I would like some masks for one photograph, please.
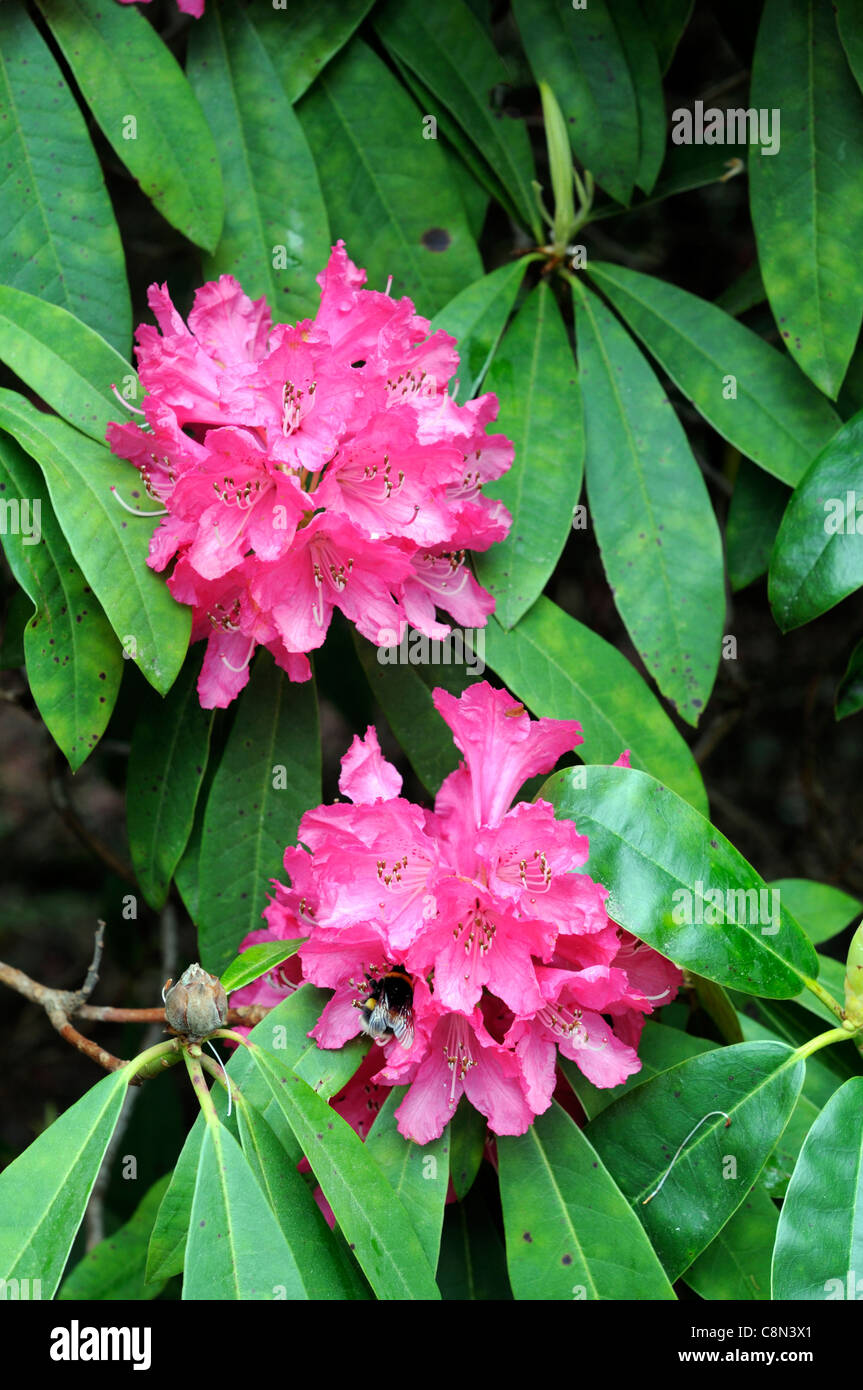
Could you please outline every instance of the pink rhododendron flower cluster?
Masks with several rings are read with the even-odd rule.
[[[303,979],[334,991],[311,1035],[325,1048],[338,1048],[360,1031],[362,1003],[384,973],[397,965],[413,976],[414,1031],[408,1047],[394,1035],[385,1039],[382,1069],[362,1083],[411,1084],[396,1114],[402,1134],[422,1144],[440,1135],[464,1092],[497,1134],[521,1134],[551,1103],[559,1054],[571,1059],[597,1087],[615,1087],[641,1067],[636,1051],[645,1015],[675,996],[682,977],[674,965],[610,921],[604,908],[607,890],[583,872],[589,841],[545,801],[511,803],[527,778],[551,770],[560,756],[581,742],[580,725],[573,721],[532,718],[510,695],[483,682],[472,686],[458,699],[440,688],[434,692],[435,706],[450,728],[464,761],[442,784],[432,812],[401,797],[401,776],[382,756],[374,727],[356,739],[343,759],[339,788],[348,801],[310,810],[299,823],[299,846],[284,853],[291,887],[275,882],[275,897],[264,912],[269,927],[243,942],[309,937],[299,953]],[[237,1002],[272,1002],[290,986],[262,980],[237,995]]]
[[[503,504],[482,496],[482,485],[510,468],[513,450],[505,436],[485,434],[498,409],[492,393],[458,406],[446,389],[459,363],[454,339],[415,314],[411,300],[362,289],[366,274],[355,267],[339,241],[320,280],[321,300],[316,319],[272,326],[265,300],[251,301],[227,274],[199,289],[187,325],[173,307],[165,286],[151,286],[148,299],[159,326],[138,328],[137,351],[147,425],[111,424],[106,434],[113,450],[138,466],[151,496],[161,501],[168,513],[151,538],[149,565],[160,571],[174,561],[168,584],[176,599],[194,608],[192,640],[209,638],[198,689],[204,707],[226,707],[248,680],[248,662],[257,644],[265,646],[293,681],[310,678],[309,652],[321,646],[336,607],[377,645],[395,646],[409,623],[434,640],[451,632],[435,615],[438,605],[464,626],[484,626],[495,601],[476,582],[465,561],[465,549],[482,550],[506,536],[512,519]]]

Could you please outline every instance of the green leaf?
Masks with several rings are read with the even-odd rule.
[[[206,1126],[203,1115],[199,1114],[186,1139],[155,1217],[150,1235],[146,1262],[145,1283],[161,1286],[167,1279],[182,1272],[199,1161]]]
[[[149,1239],[156,1215],[172,1176],[167,1173],[149,1188],[130,1219],[117,1230],[88,1251],[63,1282],[57,1294],[58,1300],[110,1301],[127,1300],[145,1301],[155,1298],[163,1286],[164,1280],[149,1284],[145,1282],[145,1266]]]
[[[727,517],[726,545],[729,581],[734,592],[739,591],[767,572],[771,552],[790,494],[786,486],[747,460],[741,458]]]
[[[221,981],[226,993],[230,993],[246,986],[289,958],[295,953],[307,938],[300,938],[295,940],[285,941],[263,942],[249,947],[232,961],[222,974]]]
[[[532,191],[533,168],[526,128],[502,116],[490,104],[490,95],[499,85],[511,83],[511,76],[482,26],[462,0],[437,0],[433,12],[419,0],[391,0],[375,10],[375,28],[386,48],[415,73],[433,97],[452,113],[466,136],[501,180],[525,226],[531,228],[539,240],[540,228]]]
[[[863,584],[863,490],[859,496],[850,486],[859,475],[859,462],[863,441],[863,410],[845,424],[812,463],[792,495],[782,521],[771,558],[768,593],[775,620],[784,633],[824,613]]]
[[[840,1005],[844,1002],[845,982],[845,964],[830,957],[817,952],[818,970],[818,981]],[[802,1007],[835,1028],[838,1021],[836,1014],[815,994],[805,987],[795,997],[796,1002]]]
[[[781,1212],[773,1256],[772,1289],[774,1299],[813,1300],[859,1298],[863,1265],[863,1077],[854,1077],[837,1090],[810,1130],[791,1178]]]
[[[183,72],[170,49],[151,24],[133,6],[104,4],[102,0],[37,0],[41,10],[98,125],[114,151],[165,219],[195,244],[212,251],[218,240],[224,210],[217,148]]]
[[[431,1268],[435,1269],[438,1262],[450,1167],[450,1127],[437,1139],[423,1146],[407,1139],[398,1132],[395,1112],[407,1092],[408,1087],[393,1087],[377,1115],[365,1140],[365,1147],[380,1167],[407,1213]]]
[[[783,905],[803,929],[812,943],[817,944],[830,939],[836,935],[863,911],[863,902],[831,885],[804,879],[780,879],[772,882],[770,886],[780,892]]]
[[[854,648],[849,659],[848,665],[836,692],[836,720],[842,719],[859,712],[863,707],[863,639]]]
[[[469,1103],[466,1096],[462,1096],[455,1114],[448,1127],[450,1147],[450,1175],[458,1202],[463,1201],[472,1187],[483,1159],[488,1130],[486,1118]]]
[[[239,697],[235,721],[208,797],[204,819],[199,868],[198,932],[201,964],[212,973],[220,973],[236,954],[243,937],[262,926],[261,913],[267,901],[271,877],[282,877],[284,848],[294,843],[302,813],[321,802],[320,755],[316,694],[313,682],[294,685],[275,665],[270,655],[262,650],[253,663],[250,681]]]
[[[627,59],[610,9],[603,0],[591,0],[588,9],[574,10],[570,0],[514,0],[513,9],[534,78],[549,83],[566,119],[574,153],[595,178],[597,183],[619,202],[628,205],[639,168],[640,156],[638,106]]]
[[[607,263],[590,261],[589,273],[669,376],[711,425],[724,437],[771,474],[793,487],[841,424],[838,416],[821,394],[804,379],[792,361],[715,305],[659,279]]]
[[[641,0],[641,6],[658,52],[661,69],[664,74],[668,70],[681,37],[688,23],[693,7],[693,0]]]
[[[108,620],[75,561],[53,511],[44,479],[35,464],[23,453],[13,439],[0,435],[0,505],[3,509],[4,527],[3,547],[13,573],[36,607],[24,630],[24,649],[30,691],[51,734],[76,772],[102,736],[115,704],[122,676],[122,653]],[[18,531],[6,524],[9,517],[15,518],[17,503]],[[21,532],[26,520],[31,533]]]
[[[579,287],[576,322],[587,437],[586,475],[589,504],[604,565],[616,605],[646,667],[679,715],[695,725],[712,690],[718,664],[725,611],[722,550],[718,527],[706,486],[678,418],[642,354],[606,307]]]
[[[21,5],[0,5],[0,164],[7,172],[0,201],[0,282],[61,306],[85,322],[122,354],[128,351],[131,334],[131,310],[122,245],[101,170],[79,107],[47,45]]]
[[[126,822],[131,858],[142,891],[149,905],[158,910],[164,906],[176,866],[184,853],[194,821],[196,804],[207,763],[214,711],[201,709],[195,684],[201,667],[201,652],[186,662],[167,697],[162,699],[153,692],[147,692],[140,707],[131,742],[126,787]]]
[[[491,1184],[476,1183],[464,1201],[450,1204],[446,1208],[437,1278],[443,1299],[447,1301],[513,1301],[507,1274],[505,1249],[499,1232],[501,1224],[500,1208],[496,1192],[489,1191]]]
[[[541,596],[515,629],[506,634],[493,618],[483,630],[483,655],[508,688],[539,717],[578,718],[584,729],[584,743],[579,745],[579,755],[589,762],[614,762],[625,748],[631,749],[632,765],[652,772],[699,809],[707,810],[707,797],[692,754],[651,691],[623,655],[587,627],[577,622],[546,598]]]
[[[210,280],[225,272],[234,275],[251,298],[265,296],[276,321],[294,322],[316,314],[321,294],[315,279],[329,259],[329,230],[318,175],[305,135],[249,15],[240,6],[209,7],[190,35],[188,76],[217,142],[225,191],[225,219],[220,242],[203,267]]]
[[[666,116],[659,57],[648,25],[645,20],[641,0],[616,0],[610,10],[623,50],[634,88],[638,117],[639,143],[639,160],[634,181],[647,195],[655,184],[664,160],[666,137]]]
[[[486,383],[502,403],[496,427],[514,443],[514,465],[499,479],[484,486],[483,494],[503,501],[513,517],[509,537],[474,558],[478,580],[496,599],[496,618],[505,629],[511,629],[541,595],[571,533],[572,516],[581,491],[584,462],[584,435],[581,396],[569,341],[550,287],[542,282],[525,301],[496,352]]]
[[[524,276],[529,256],[501,267],[476,281],[460,292],[433,317],[430,326],[431,333],[442,329],[457,339],[460,361],[458,387],[455,398],[459,405],[475,397],[483,387],[487,371],[495,355]]]
[[[796,1047],[811,1040],[812,1034],[811,1020],[807,1018],[804,1027],[794,1026],[800,1015],[792,1006],[759,1000],[757,1004],[758,1019],[741,1012],[739,1016],[745,1041],[778,1040]],[[847,1070],[840,1076],[831,1062],[842,1054],[832,1047],[808,1057],[802,1099],[808,1099],[817,1112],[821,1110],[843,1081],[849,1079]],[[764,1183],[769,1189],[780,1174],[765,1170]]]
[[[642,1085],[656,1075],[685,1060],[714,1048],[716,1044],[647,1018],[637,1048],[641,1069],[618,1086],[607,1088],[599,1088],[590,1083],[573,1061],[559,1056],[559,1065],[576,1095],[589,1121],[623,1095]]]
[[[766,0],[756,43],[749,100],[752,109],[772,111],[775,127],[781,111],[781,152],[770,156],[752,146],[749,168],[751,210],[764,285],[786,347],[805,373],[832,399],[837,395],[857,339],[863,315],[863,271],[858,250],[863,236],[863,200],[857,175],[863,159],[863,99],[848,68],[828,0]]]
[[[412,666],[390,661],[390,649],[377,647],[354,633],[354,645],[371,689],[383,709],[394,733],[421,781],[432,794],[436,793],[445,777],[457,768],[460,756],[454,744],[451,733],[434,708],[431,690]],[[463,649],[466,660],[476,664],[476,674],[480,675],[483,668],[468,646]],[[400,656],[403,649],[410,656],[410,637],[403,646],[396,649]]]
[[[334,1234],[330,1231],[310,1189],[283,1148],[273,1131],[257,1110],[250,1106],[238,1109],[238,1122],[244,1154],[292,1252],[296,1267],[300,1270],[309,1299],[352,1299],[365,1297],[361,1280],[357,1272],[341,1260]]]
[[[370,1153],[353,1129],[299,1077],[288,1070],[280,1059],[258,1048],[252,1056],[306,1155],[341,1228],[378,1298],[391,1299],[440,1298],[432,1271],[408,1213]]]
[[[781,1043],[743,1043],[707,1052],[666,1071],[616,1102],[589,1124],[585,1133],[640,1218],[671,1281],[684,1272],[715,1237],[747,1195],[794,1109],[804,1079],[805,1063]],[[658,1186],[681,1143],[684,1147],[658,1192]],[[735,1160],[733,1177],[728,1158]]]
[[[316,0],[314,6],[278,8],[271,6],[257,6],[248,13],[291,104],[299,99],[331,59],[347,42],[372,6],[373,0]]]
[[[771,1255],[778,1219],[777,1207],[761,1186],[755,1185],[727,1223],[686,1272],[684,1282],[702,1298],[708,1300],[769,1300]]]
[[[316,162],[332,227],[351,229],[348,251],[354,262],[367,270],[369,288],[384,290],[391,274],[393,297],[410,295],[419,313],[431,316],[463,288],[483,275],[479,254],[468,229],[459,192],[450,177],[447,160],[434,140],[422,141],[422,113],[379,58],[356,37],[323,72],[297,108]]]
[[[185,1301],[216,1300],[264,1301],[279,1298],[298,1301],[311,1297],[300,1267],[241,1149],[229,1131],[219,1124],[205,1127],[189,1226],[182,1296]]]
[[[21,1280],[40,1281],[40,1298],[53,1298],[123,1104],[129,1077],[127,1068],[108,1074],[65,1112],[0,1173],[0,1278]]]
[[[803,1144],[807,1135],[819,1113],[819,1109],[805,1094],[801,1093],[787,1126],[769,1157],[761,1175],[761,1185],[771,1198],[780,1198],[784,1196]]]
[[[104,442],[108,423],[123,415],[123,410],[110,387],[138,382],[133,368],[106,340],[66,309],[6,285],[0,285],[0,357],[12,371],[68,422],[99,442]]]
[[[132,521],[115,498],[114,491],[140,500],[138,471],[56,417],[42,413],[18,394],[3,389],[0,393],[0,423],[39,464],[45,477],[57,518],[75,558],[106,613],[112,627],[151,684],[162,694],[170,688],[184,660],[191,626],[191,610],[172,599],[164,580],[146,566],[151,531],[145,515]]]
[[[617,767],[588,767],[585,778],[572,769],[551,775],[540,794],[555,806],[557,816],[575,820],[580,833],[588,835],[590,849],[585,871],[611,890],[605,906],[611,918],[682,967],[746,993],[784,999],[796,995],[807,978],[816,978],[818,958],[803,932],[751,866],[715,827],[673,792],[644,773]]]
[[[521,1137],[498,1136],[497,1147],[509,1277],[516,1300],[626,1299],[637,1295],[639,1300],[674,1300],[674,1293],[638,1219],[585,1135],[555,1102]]]

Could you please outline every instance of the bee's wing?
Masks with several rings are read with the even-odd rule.
[[[410,1049],[414,1039],[414,1017],[412,1009],[407,1009],[391,1017],[390,1026],[395,1037],[403,1048]]]
[[[368,1035],[379,1041],[384,1041],[392,1028],[390,1012],[384,1004],[377,1002],[372,1010],[365,1010],[362,1017],[362,1027]]]

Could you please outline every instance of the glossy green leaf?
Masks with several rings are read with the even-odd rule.
[[[811,464],[791,498],[782,521],[771,558],[768,593],[775,620],[784,633],[805,623],[831,608],[863,584],[863,489],[855,489],[863,440],[863,410],[841,428]]]
[[[66,309],[6,285],[0,285],[0,357],[19,377],[63,418],[89,436],[103,443],[108,423],[124,417],[124,410],[111,390],[112,383],[120,390],[134,389],[137,399],[137,378],[133,368],[105,339]]]
[[[781,112],[781,149],[771,156],[752,148],[749,164],[750,203],[762,274],[769,301],[787,349],[810,378],[832,399],[838,394],[863,318],[863,271],[858,250],[863,236],[863,205],[858,174],[863,158],[863,98],[850,73],[836,29],[830,0],[766,0],[753,59],[749,103],[752,108],[772,112],[774,127]]]
[[[83,764],[107,727],[119,690],[123,665],[121,648],[103,611],[75,561],[53,511],[42,473],[11,438],[0,434],[0,504],[3,510],[3,548],[13,573],[35,606],[24,631],[24,650],[30,690],[47,728],[75,771]]]
[[[728,512],[726,530],[726,546],[729,581],[734,592],[739,591],[767,572],[771,552],[790,494],[789,489],[775,478],[745,459],[741,459]]]
[[[662,72],[665,73],[670,65],[681,37],[688,23],[693,7],[693,0],[641,0],[642,10],[656,46]]]
[[[385,290],[391,274],[393,297],[409,295],[420,314],[430,316],[483,273],[479,254],[468,229],[459,192],[450,177],[446,158],[434,140],[423,140],[423,114],[376,54],[356,37],[324,70],[297,108],[317,165],[332,228],[351,229],[348,251],[354,262],[367,270],[369,289]]]
[[[674,1293],[640,1222],[584,1133],[556,1103],[536,1118],[526,1133],[520,1137],[499,1136],[497,1142],[501,1197],[503,1207],[509,1277],[516,1300],[596,1300],[605,1299],[674,1300]]]
[[[539,237],[539,224],[531,184],[534,174],[528,138],[524,127],[502,116],[491,105],[491,95],[495,88],[511,81],[511,75],[480,24],[462,0],[437,0],[433,11],[420,0],[391,0],[375,10],[375,28],[387,49],[411,69],[434,97],[454,115],[462,130],[503,183],[524,223]]]
[[[354,644],[372,692],[381,705],[394,732],[419,778],[431,793],[436,793],[445,777],[457,768],[460,756],[454,744],[451,732],[435,710],[430,689],[410,663],[411,637],[409,632],[400,647],[394,649],[378,648],[355,633]],[[468,664],[455,668],[468,675],[472,668],[476,676],[481,675],[481,665],[469,646],[464,646],[463,640],[461,653]],[[395,650],[400,660],[390,662],[390,655]],[[405,652],[405,663],[400,657]]]
[[[469,1103],[466,1096],[462,1096],[455,1113],[448,1127],[450,1147],[450,1175],[458,1202],[462,1202],[473,1185],[483,1159],[488,1131],[486,1118]]]
[[[836,720],[848,717],[863,710],[863,640],[852,650],[848,665],[836,692]]]
[[[702,1298],[708,1300],[769,1300],[771,1255],[779,1213],[774,1203],[761,1186],[755,1185],[734,1214],[713,1240],[689,1268],[684,1277],[684,1282]]]
[[[489,1190],[491,1184],[476,1183],[464,1201],[450,1204],[446,1207],[437,1279],[444,1301],[512,1301],[512,1292],[508,1281],[505,1248],[499,1232],[501,1221],[497,1193]]]
[[[262,1190],[292,1253],[309,1298],[342,1300],[364,1297],[359,1274],[347,1272],[336,1248],[335,1238],[328,1228],[311,1190],[285,1152],[273,1131],[257,1110],[250,1106],[238,1109],[238,1123],[244,1155]]]
[[[642,354],[603,303],[579,288],[576,316],[580,374],[584,400],[587,443],[586,474],[589,506],[604,565],[616,606],[646,667],[678,714],[690,724],[696,724],[712,689],[718,664],[725,611],[722,549],[717,522],[703,478],[675,412]]]
[[[304,1276],[247,1161],[233,1136],[222,1125],[207,1126],[203,1137],[189,1227],[182,1296],[185,1301],[214,1300],[262,1301],[276,1299],[301,1300],[311,1297]]]
[[[189,79],[217,142],[225,190],[225,220],[219,244],[203,266],[208,280],[225,273],[234,275],[252,299],[265,296],[276,320],[291,322],[316,315],[321,293],[314,277],[323,270],[329,257],[329,228],[317,172],[304,132],[247,12],[238,6],[210,7],[191,33],[188,65]]]
[[[263,942],[249,947],[233,960],[221,976],[221,982],[227,993],[240,989],[251,983],[296,953],[306,937],[293,940],[285,941]]]
[[[621,44],[634,88],[638,120],[639,158],[635,176],[635,184],[647,194],[653,189],[664,160],[667,122],[659,57],[650,29],[645,19],[641,0],[614,0],[614,4],[609,7]]]
[[[440,310],[431,321],[430,331],[444,330],[457,339],[460,361],[456,399],[460,405],[477,395],[483,387],[486,375],[499,344],[524,276],[528,258],[524,258],[501,267],[471,284]],[[503,426],[496,423],[495,430],[502,430]]]
[[[169,1278],[182,1272],[198,1168],[205,1129],[204,1115],[199,1115],[188,1135],[176,1163],[167,1188],[163,1195],[150,1232],[145,1271],[145,1283],[160,1286]]]
[[[608,1108],[587,1126],[586,1135],[639,1216],[671,1281],[678,1278],[710,1243],[745,1198],[792,1113],[803,1082],[805,1062],[792,1060],[793,1050],[776,1042],[740,1044],[707,1052],[658,1075]],[[680,1144],[685,1145],[658,1192],[658,1187]]]
[[[179,64],[161,36],[134,6],[106,4],[101,0],[37,0],[40,8],[98,125],[114,151],[165,219],[194,243],[211,251],[217,244],[222,222],[223,196],[216,145]]]
[[[675,793],[642,772],[611,766],[588,768],[584,778],[576,768],[553,774],[542,788],[541,797],[552,802],[558,817],[572,818],[591,844],[586,872],[611,890],[605,906],[611,918],[678,964],[735,989],[772,998],[789,998],[817,973],[818,959],[804,933],[756,872],[721,833]]]
[[[371,8],[373,0],[315,0],[315,5],[275,7],[271,5],[257,5],[250,9],[249,16],[291,103],[296,102],[319,75],[325,66],[346,43]]]
[[[250,682],[238,698],[235,722],[208,797],[199,862],[198,932],[201,964],[212,973],[220,973],[235,955],[247,933],[262,927],[261,912],[268,899],[271,877],[282,878],[284,849],[295,842],[299,820],[306,810],[321,803],[320,746],[314,682],[295,684],[276,668],[271,656],[262,650],[254,661]]]
[[[831,885],[805,879],[780,879],[772,882],[770,886],[780,892],[783,905],[804,930],[812,943],[817,944],[833,937],[863,912],[863,902]]]
[[[819,984],[841,1005],[844,999],[845,967],[844,963],[817,952]],[[837,1021],[837,1015],[815,994],[805,987],[795,997],[798,1005],[835,1028]]]
[[[483,486],[484,495],[502,500],[513,518],[509,537],[474,558],[478,580],[496,599],[495,617],[505,629],[511,629],[541,595],[571,534],[572,516],[581,491],[584,462],[584,431],[580,388],[568,338],[550,287],[542,282],[526,299],[495,354],[485,385],[497,395],[502,406],[496,426],[514,445],[514,464],[501,478]]]
[[[569,0],[514,0],[513,9],[534,78],[549,84],[567,121],[573,152],[595,178],[597,183],[620,203],[629,204],[639,166],[640,155],[638,108],[630,69],[613,16],[614,8],[601,0],[591,0],[588,8],[575,10]]]
[[[201,709],[196,684],[202,657],[201,651],[187,661],[165,700],[148,691],[140,707],[131,742],[126,785],[126,821],[131,859],[145,899],[156,910],[164,906],[174,871],[185,850],[194,821],[196,803],[207,764],[213,711]]]
[[[49,49],[21,4],[0,5],[0,165],[7,171],[0,200],[0,282],[61,306],[90,326],[122,354],[128,351],[131,334],[131,309],[121,241],[103,177],[82,113]]]
[[[57,1294],[59,1300],[113,1301],[137,1300],[142,1301],[153,1299],[161,1290],[164,1280],[149,1284],[145,1282],[145,1268],[149,1238],[159,1208],[171,1179],[171,1174],[166,1174],[151,1186],[128,1221],[88,1251],[63,1282]]]
[[[287,1069],[277,1056],[257,1049],[252,1056],[305,1153],[340,1226],[378,1298],[440,1298],[431,1268],[407,1211],[375,1161],[353,1129],[299,1077]]]
[[[812,1036],[811,1022],[807,1017],[804,1028],[795,1029],[789,1020],[800,1015],[792,1013],[793,1007],[774,1001],[757,1001],[758,1019],[741,1012],[739,1016],[745,1041],[779,1040],[796,1047],[810,1040]],[[843,1082],[848,1079],[847,1071],[840,1077],[830,1064],[830,1060],[842,1055],[838,1049],[828,1047],[807,1058],[805,1081],[801,1098],[809,1101],[818,1113]],[[772,1154],[762,1178],[769,1188],[779,1175],[769,1171],[773,1164]]]
[[[804,379],[791,360],[720,309],[701,298],[651,276],[608,263],[591,261],[588,272],[671,378],[711,425],[725,438],[777,479],[794,486],[840,425],[839,417],[821,394]]]
[[[439,1138],[421,1146],[407,1139],[398,1131],[395,1113],[405,1096],[408,1087],[393,1087],[377,1115],[365,1140],[365,1147],[379,1165],[407,1213],[432,1270],[437,1267],[450,1168],[450,1126]]]
[[[571,1060],[559,1056],[559,1064],[584,1110],[588,1120],[592,1119],[621,1096],[630,1092],[656,1075],[689,1058],[715,1048],[716,1044],[705,1039],[693,1036],[671,1027],[646,1019],[637,1050],[641,1068],[618,1086],[607,1088],[595,1087]]]
[[[649,771],[706,813],[708,800],[692,754],[644,681],[620,652],[542,596],[511,633],[505,633],[493,618],[483,631],[485,659],[511,692],[524,702],[537,717],[577,718],[583,727],[584,742],[578,746],[579,755],[588,761],[614,763],[624,749],[630,748],[632,765]]]
[[[784,1196],[803,1144],[807,1135],[819,1113],[819,1109],[807,1095],[801,1094],[787,1125],[775,1147],[769,1156],[760,1178],[760,1185],[771,1198],[780,1198]]]
[[[783,1203],[773,1256],[772,1287],[774,1299],[814,1300],[859,1299],[863,1284],[863,1137],[863,1077],[853,1077],[835,1093],[813,1125],[802,1150]]]
[[[146,566],[151,527],[144,510],[140,519],[130,517],[112,494],[140,501],[143,489],[137,490],[138,471],[56,417],[41,412],[16,393],[4,390],[0,393],[0,423],[39,464],[44,475],[57,518],[75,558],[106,613],[111,626],[150,683],[162,694],[170,688],[185,658],[191,624],[191,610],[173,600],[163,579]]]
[[[127,1069],[111,1072],[68,1109],[0,1173],[0,1276],[4,1281],[19,1280],[40,1281],[40,1298],[53,1298],[122,1107],[128,1081]]]

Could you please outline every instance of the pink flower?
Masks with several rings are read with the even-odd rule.
[[[170,569],[167,583],[176,600],[193,607],[192,639],[209,642],[198,686],[203,707],[226,707],[249,679],[249,661],[257,645],[266,647],[292,681],[310,679],[308,654],[321,646],[337,608],[376,645],[397,645],[409,622],[430,638],[444,638],[451,628],[437,616],[441,609],[464,626],[484,626],[495,603],[470,572],[465,551],[486,549],[506,536],[512,520],[502,503],[484,497],[481,487],[511,467],[513,449],[506,437],[485,433],[497,412],[497,399],[489,393],[460,407],[447,392],[458,363],[455,341],[414,313],[412,301],[361,288],[366,275],[351,263],[340,241],[320,277],[321,299],[316,319],[272,326],[265,300],[251,302],[227,274],[199,289],[186,325],[163,286],[150,286],[149,303],[158,325],[138,327],[138,368],[145,390],[143,424],[111,423],[106,434],[114,452],[132,461],[167,514],[152,536],[148,564],[158,571]]]
[[[342,761],[341,792],[351,800],[308,811],[299,825],[299,845],[284,852],[290,887],[278,883],[264,915],[273,938],[309,937],[299,954],[304,979],[334,992],[312,1032],[321,1047],[339,1047],[363,1029],[366,1000],[379,1000],[393,971],[412,980],[411,1029],[376,1037],[384,1052],[381,1070],[364,1069],[357,1087],[406,1084],[410,1087],[396,1114],[403,1135],[423,1144],[441,1134],[463,1093],[497,1134],[520,1134],[551,1104],[559,1055],[571,1059],[596,1086],[615,1087],[639,1068],[637,1045],[644,1016],[673,998],[682,978],[676,967],[610,921],[605,910],[606,889],[584,873],[590,846],[571,821],[556,819],[548,802],[513,802],[527,778],[550,769],[582,739],[575,721],[534,719],[509,695],[482,682],[457,699],[438,688],[434,702],[450,726],[465,761],[442,785],[431,812],[401,797],[401,777],[382,755],[374,728],[355,740]],[[365,1113],[363,1096],[348,1086],[343,1097],[346,1114]],[[257,1003],[262,993],[256,984],[243,999]]]

